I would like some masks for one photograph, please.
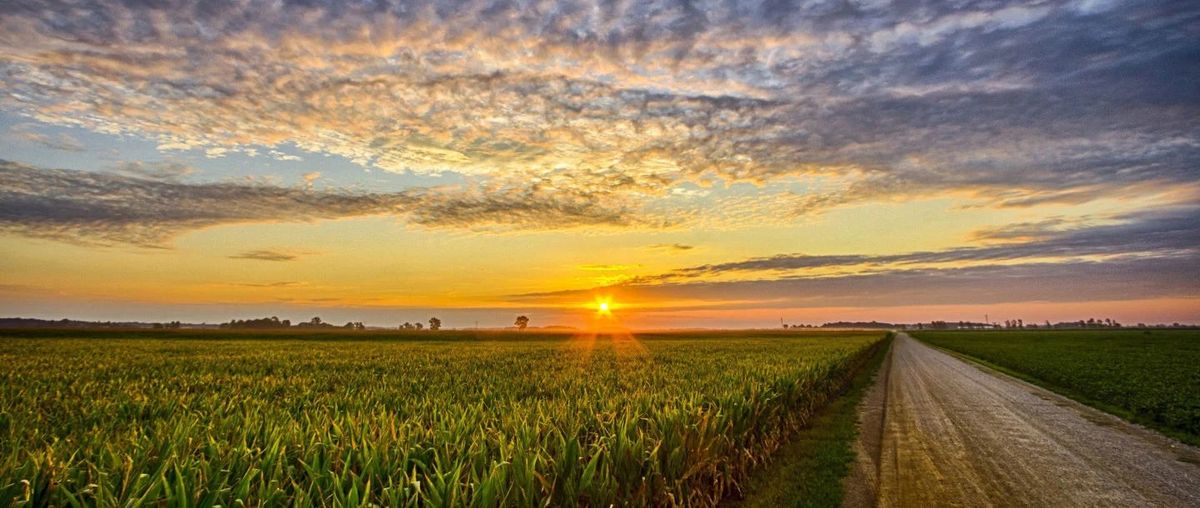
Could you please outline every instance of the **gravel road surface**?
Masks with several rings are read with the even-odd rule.
[[[939,351],[900,333],[893,345],[890,368],[884,371],[860,408],[862,431],[858,445],[859,460],[847,483],[846,504],[912,507],[947,506],[1200,506],[1200,451],[1029,384]]]

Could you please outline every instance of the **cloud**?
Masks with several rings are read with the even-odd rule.
[[[993,11],[981,10],[949,13],[926,22],[915,22],[903,21],[888,29],[877,31],[871,35],[870,42],[872,50],[878,53],[887,53],[901,45],[914,45],[926,47],[942,42],[947,38],[957,33],[969,30],[991,31],[1023,27],[1044,18],[1051,10],[1045,6],[1012,6]]]
[[[1200,208],[1191,206],[1106,217],[1101,221],[1056,218],[980,230],[975,237],[1004,243],[942,250],[880,255],[815,255],[789,254],[688,267],[656,275],[637,277],[599,288],[513,295],[513,301],[547,304],[575,301],[600,291],[628,302],[669,303],[683,309],[719,305],[729,308],[854,307],[1051,301],[1058,302],[1195,296],[1200,287]]]
[[[691,250],[696,247],[692,245],[683,244],[679,243],[671,243],[669,244],[654,244],[649,246],[649,248],[654,250],[675,251],[686,251]]]
[[[1062,228],[1070,222],[1060,219],[1052,219],[1036,223],[1024,223],[982,230],[974,234],[976,238],[991,240],[1028,240],[1014,243],[943,250],[881,255],[820,255],[786,254],[731,262],[694,266],[659,275],[654,279],[665,280],[715,276],[724,274],[766,272],[801,274],[808,270],[844,268],[894,269],[907,265],[961,263],[993,263],[1019,260],[1056,259],[1060,261],[1092,256],[1174,257],[1200,254],[1200,209],[1189,207],[1137,213],[1114,217],[1115,224],[1086,227]]]
[[[32,130],[19,128],[14,130],[18,139],[33,143],[49,149],[68,152],[82,152],[86,149],[82,143],[70,135],[65,133],[49,134]]]
[[[608,272],[615,271],[624,271],[639,268],[643,265],[637,264],[585,264],[583,265],[578,265],[576,268],[583,271]]]
[[[140,161],[124,161],[110,168],[115,173],[129,177],[152,180],[177,181],[198,172],[194,167],[181,162],[169,161],[144,162]]]
[[[958,268],[922,268],[837,276],[655,284],[627,284],[604,289],[621,302],[670,304],[680,308],[702,307],[718,304],[725,308],[878,307],[890,306],[987,304],[1036,301],[1051,302],[1104,301],[1174,297],[1194,297],[1200,284],[1199,257],[1194,255],[1178,258],[1127,259],[1107,262],[1028,263],[1013,265],[994,265]],[[546,304],[585,300],[593,294],[593,289],[513,296],[512,300],[530,304]]]
[[[31,236],[89,243],[126,243],[157,246],[181,232],[224,224],[279,221],[304,222],[326,219],[393,213],[411,205],[414,199],[406,194],[376,194],[314,193],[299,189],[239,183],[191,184],[113,174],[40,169],[9,162],[0,162],[0,226],[6,230]]]
[[[481,191],[476,188],[414,188],[388,193],[321,191],[251,182],[190,184],[168,179],[101,172],[86,172],[39,168],[0,160],[0,230],[28,236],[88,244],[124,243],[160,248],[173,237],[184,232],[221,225],[269,222],[312,222],[320,220],[385,215],[400,218],[429,227],[470,227],[499,230],[579,227],[630,224],[642,220],[626,216],[627,209],[606,207],[582,196],[559,195],[539,189]]]
[[[227,257],[230,259],[235,259],[254,260],[279,262],[296,260],[298,256],[294,254],[287,253],[270,250],[252,250],[233,255]]]
[[[1058,236],[1068,230],[1081,227],[1089,218],[1069,218],[1058,216],[1036,221],[1008,224],[980,229],[971,233],[971,239],[978,241],[1004,241],[1002,242],[1045,240]]]
[[[302,175],[306,188],[312,189],[315,182],[322,176],[320,172],[312,171],[314,172],[309,172]]]
[[[759,182],[791,177],[836,177],[844,186],[794,198],[790,213],[800,215],[871,200],[911,199],[952,191],[997,206],[1029,206],[1057,202],[1084,202],[1115,193],[1147,195],[1178,186],[1196,187],[1200,144],[1197,44],[1191,27],[1200,6],[1168,1],[1056,4],[1042,2],[902,4],[877,9],[873,4],[712,1],[699,8],[688,1],[602,2],[563,0],[530,4],[486,1],[369,2],[327,7],[311,2],[179,2],[158,10],[133,1],[43,1],[0,7],[0,80],[7,92],[0,107],[46,123],[152,138],[162,150],[201,150],[216,156],[238,151],[289,157],[275,149],[285,142],[312,153],[341,155],[366,167],[398,172],[467,174],[501,187],[541,180],[572,202],[606,188],[632,206],[684,184],[718,179]],[[488,208],[469,196],[450,211],[434,210],[428,220],[469,223]]]
[[[581,226],[628,226],[646,224],[646,218],[638,217],[634,205],[612,197],[608,200],[596,199],[592,193],[577,193],[527,187],[490,187],[464,190],[435,190],[423,195],[421,206],[410,208],[410,220],[416,224],[447,227],[495,229],[562,229]]]
[[[238,286],[261,288],[271,288],[292,287],[302,285],[304,284],[302,282],[292,281],[277,281],[279,282],[256,283],[239,283]]]

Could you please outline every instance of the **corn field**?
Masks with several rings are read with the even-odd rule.
[[[83,331],[56,337],[0,337],[0,506],[255,506],[259,505],[514,506],[609,505],[710,506],[738,491],[739,484],[838,390],[881,341],[883,333],[662,334],[630,338],[551,336],[469,338],[438,331],[437,340],[409,337],[309,338],[170,334],[90,337]]]

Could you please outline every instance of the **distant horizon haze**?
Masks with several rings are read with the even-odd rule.
[[[963,306],[956,305],[883,308],[819,308],[754,310],[697,310],[626,309],[615,315],[620,324],[636,330],[655,330],[701,328],[715,329],[780,328],[780,320],[789,325],[819,325],[830,322],[861,322],[912,323],[938,321],[984,322],[985,317],[994,323],[1020,319],[1031,325],[1109,318],[1128,327],[1139,323],[1200,325],[1200,311],[1195,311],[1195,301],[1184,300],[1124,301],[1078,304]],[[83,308],[72,305],[63,305],[59,314],[32,305],[24,312],[8,310],[2,317],[54,320],[67,319],[84,321],[143,322],[148,323],[177,321],[196,324],[217,324],[236,319],[252,319],[275,316],[298,324],[319,316],[323,321],[339,326],[347,322],[361,322],[370,327],[393,328],[405,322],[427,323],[430,317],[438,317],[446,329],[493,328],[511,327],[517,315],[530,316],[530,327],[567,326],[587,330],[595,320],[595,312],[586,308],[516,308],[508,309],[424,308],[420,309],[307,307],[303,308],[262,305],[196,305],[162,306],[151,304],[134,305],[105,305]]]

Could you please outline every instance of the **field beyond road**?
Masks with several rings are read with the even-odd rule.
[[[657,334],[626,336],[431,333],[400,335],[350,333],[315,335],[193,333],[47,332],[0,333],[0,504],[39,506],[169,504],[174,506],[260,504],[510,505],[715,504],[822,407],[881,344],[884,332]]]
[[[1067,396],[1155,429],[1194,445],[1200,445],[1200,330],[1079,330],[1066,331],[918,332],[915,337],[934,345],[968,355],[1004,369],[1008,372]]]

